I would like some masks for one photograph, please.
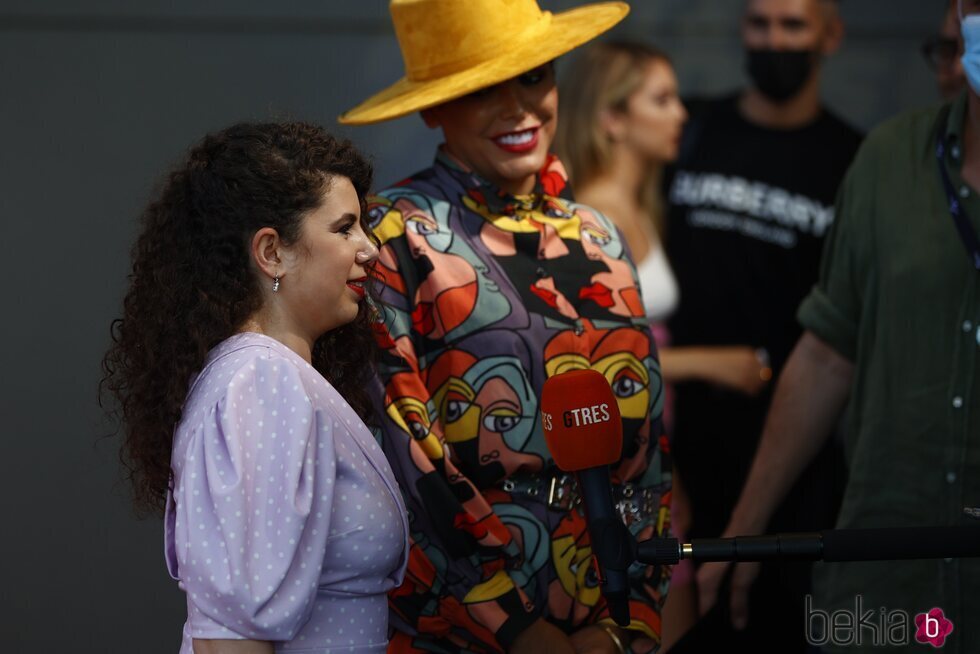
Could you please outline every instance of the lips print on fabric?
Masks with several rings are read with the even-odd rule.
[[[613,298],[611,289],[599,282],[595,282],[589,287],[581,289],[579,295],[580,299],[590,300],[594,301],[600,306],[604,308],[612,307],[616,302]]]
[[[437,295],[435,302],[420,301],[412,315],[413,325],[418,332],[430,338],[438,338],[453,331],[465,322],[476,305],[478,285],[475,281],[454,288],[445,290]]]

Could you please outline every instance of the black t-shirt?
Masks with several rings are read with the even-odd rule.
[[[814,122],[796,130],[772,130],[749,123],[739,114],[736,95],[716,100],[687,103],[691,116],[685,131],[679,160],[667,180],[668,225],[667,250],[680,287],[680,304],[669,324],[673,345],[748,345],[767,349],[776,375],[802,332],[795,319],[796,309],[817,279],[822,242],[833,219],[833,208],[836,191],[861,141],[859,133],[825,109]],[[729,495],[719,502],[717,520],[726,520],[747,472],[769,403],[768,392],[754,399],[699,382],[677,385],[674,434],[676,459],[682,478],[687,474],[688,488],[701,479],[714,479],[714,491]]]

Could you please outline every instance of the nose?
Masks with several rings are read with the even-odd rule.
[[[774,50],[783,50],[789,48],[785,32],[779,25],[777,21],[771,21],[766,31],[766,39],[768,48]]]
[[[364,246],[355,254],[355,262],[361,265],[366,265],[378,258],[379,252],[378,248],[369,237],[364,237]]]
[[[523,89],[518,81],[513,79],[499,85],[496,92],[501,117],[508,118],[521,117],[525,112],[525,104],[523,96]]]
[[[684,104],[678,98],[676,106],[676,113],[679,121],[682,125],[687,122],[689,115]]]

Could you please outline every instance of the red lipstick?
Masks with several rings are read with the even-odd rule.
[[[353,291],[357,296],[359,300],[364,298],[366,292],[363,285],[367,280],[367,276],[347,281],[347,287]]]
[[[539,127],[535,127],[527,129],[519,130],[499,134],[491,138],[495,145],[508,152],[515,153],[524,153],[532,150],[537,146],[539,138]]]

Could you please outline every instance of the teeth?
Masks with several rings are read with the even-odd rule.
[[[506,135],[497,138],[497,142],[508,145],[520,145],[528,143],[532,140],[534,133],[533,129]]]

